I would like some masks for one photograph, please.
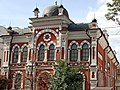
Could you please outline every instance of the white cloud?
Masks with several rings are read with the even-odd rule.
[[[98,0],[98,3],[99,5],[102,4],[109,2],[110,2],[111,4],[112,0]]]
[[[117,56],[120,62],[120,46],[119,48],[120,44],[120,40],[117,38],[120,38],[120,35],[111,35],[113,34],[117,34],[117,32],[119,32],[118,34],[120,34],[120,32],[118,31],[120,31],[120,27],[116,28],[112,28],[110,27],[115,27],[119,25],[115,24],[115,22],[106,20],[105,15],[107,12],[107,8],[106,4],[107,2],[111,2],[113,0],[98,0],[98,2],[99,8],[93,9],[94,8],[90,8],[87,16],[86,19],[87,22],[91,22],[92,18],[93,19],[95,13],[95,18],[96,18],[98,22],[98,26],[103,29],[106,29],[108,31],[109,37],[109,41],[110,45],[114,51],[115,50],[117,52]]]

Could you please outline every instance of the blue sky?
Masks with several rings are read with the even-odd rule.
[[[94,13],[95,14],[95,18],[97,19],[99,27],[108,31],[109,36],[109,40],[110,44],[112,47],[117,53],[117,57],[119,60],[120,62],[120,40],[117,39],[120,38],[120,35],[113,35],[120,31],[120,27],[116,28],[107,28],[110,27],[114,27],[118,26],[113,22],[111,21],[107,21],[105,17],[103,16],[106,14],[107,10],[106,4],[107,2],[111,2],[111,0],[57,0],[58,1],[58,5],[60,5],[62,1],[63,6],[67,9],[69,13],[70,19],[77,23],[87,23],[91,22],[94,17]],[[26,28],[26,27],[30,26],[29,21],[30,23],[29,18],[34,16],[33,11],[36,6],[36,4],[40,11],[39,17],[40,16],[42,16],[42,13],[45,8],[51,5],[55,4],[55,2],[56,0],[0,0],[0,26],[3,26],[7,28],[10,24],[11,21],[11,26],[14,27]],[[119,32],[118,34],[120,34]]]
[[[0,19],[0,25],[5,26],[5,27],[9,26],[9,25],[11,21],[12,26],[17,26],[23,28],[28,26],[29,24],[29,19],[27,18],[33,17],[33,11],[36,6],[37,4],[37,6],[40,10],[40,16],[41,16],[43,11],[46,7],[54,4],[56,0],[4,0],[0,0],[0,12],[1,10]],[[96,8],[98,7],[98,3],[97,0],[61,0],[57,0],[59,5],[60,3],[61,5],[61,1],[62,1],[62,3],[67,10],[68,10],[70,18],[71,19],[76,22],[83,22],[85,21],[85,17],[86,17],[88,13],[91,8]],[[94,15],[93,16],[94,18]]]

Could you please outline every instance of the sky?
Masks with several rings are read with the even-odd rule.
[[[109,41],[111,46],[113,50],[115,50],[117,54],[116,55],[120,63],[120,40],[117,38],[120,38],[120,27],[118,25],[111,21],[107,21],[105,17],[103,16],[106,14],[107,10],[106,4],[107,2],[111,2],[111,0],[5,0],[0,0],[0,26],[8,27],[10,24],[12,27],[16,27],[25,28],[29,26],[30,26],[30,22],[29,18],[34,17],[33,11],[36,7],[37,6],[39,8],[40,12],[39,16],[41,17],[42,15],[43,10],[47,7],[51,5],[54,5],[56,1],[58,2],[58,5],[63,4],[63,5],[67,10],[69,14],[70,19],[76,23],[87,23],[91,22],[94,17],[96,18],[98,22],[98,26],[104,30],[105,28],[108,32],[109,36]],[[113,28],[114,27],[116,28]]]

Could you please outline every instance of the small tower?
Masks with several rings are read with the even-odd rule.
[[[57,5],[57,1],[55,1],[55,5]]]
[[[36,7],[33,12],[34,12],[34,15],[37,19],[38,17],[39,11],[40,10]]]
[[[12,30],[12,27],[10,26],[9,25],[8,30]]]
[[[63,5],[60,5],[60,7],[58,9],[59,12],[58,15],[63,15],[64,8]]]
[[[98,27],[97,24],[97,20],[94,18],[91,23],[91,28],[93,29]]]
[[[7,29],[9,30],[7,30],[10,36],[12,33],[12,27],[10,25]]]

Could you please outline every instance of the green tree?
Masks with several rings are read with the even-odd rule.
[[[0,75],[0,90],[5,90],[6,86],[7,88],[9,81],[8,83],[8,79],[4,78],[3,79]]]
[[[77,66],[71,67],[66,64],[68,63],[64,63],[66,62],[61,60],[59,62],[58,60],[54,66],[55,71],[54,75],[49,78],[49,90],[82,90],[83,76],[79,73],[82,68],[82,66]]]
[[[107,3],[107,5],[108,11],[106,15],[105,13],[105,17],[108,19],[106,20],[111,20],[117,22],[120,26],[120,0],[112,0],[112,3]]]

